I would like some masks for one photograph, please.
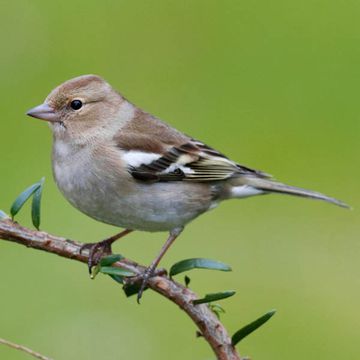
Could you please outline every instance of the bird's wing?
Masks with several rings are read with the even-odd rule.
[[[199,182],[218,181],[241,175],[251,175],[264,178],[269,176],[261,171],[254,170],[238,164],[230,160],[224,155],[210,147],[198,141],[191,139],[180,145],[166,145],[159,143],[157,139],[146,138],[142,135],[138,137],[132,135],[132,142],[135,141],[137,145],[131,149],[122,148],[121,143],[117,144],[124,151],[123,160],[125,162],[129,172],[134,178],[138,180],[155,182],[160,181],[192,181]],[[130,141],[124,137],[123,143]],[[163,151],[159,151],[162,147]]]
[[[160,181],[192,181],[199,182],[218,181],[241,175],[251,175],[262,178],[266,178],[270,176],[258,170],[251,169],[233,162],[223,154],[199,141],[192,139],[149,114],[139,111],[129,125],[122,128],[115,138],[116,145],[123,150],[123,159],[131,175],[138,180],[155,182]]]

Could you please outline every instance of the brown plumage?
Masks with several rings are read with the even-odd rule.
[[[92,246],[89,259],[89,268],[100,260],[102,254],[109,251],[112,242],[133,230],[158,231],[169,231],[170,235],[160,253],[152,263],[144,277],[143,286],[139,293],[139,299],[149,277],[167,249],[187,224],[201,214],[217,206],[221,201],[232,198],[240,198],[268,193],[281,193],[322,200],[345,207],[345,203],[319,193],[286,185],[275,181],[266,173],[240,165],[206,144],[193,139],[133,105],[101,78],[93,74],[72,79],[54,89],[46,99],[45,103],[27,112],[30,116],[49,121],[54,136],[53,153],[53,170],[56,181],[64,196],[77,208],[88,215],[103,222],[127,228],[126,232]]]

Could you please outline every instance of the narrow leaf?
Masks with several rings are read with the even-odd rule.
[[[97,265],[92,267],[90,277],[91,279],[95,279],[95,278],[100,271],[100,266],[98,263]]]
[[[20,210],[24,204],[31,196],[40,186],[40,185],[39,181],[38,183],[32,185],[22,192],[16,199],[13,203],[10,210],[10,213],[13,219],[15,216]]]
[[[214,293],[205,295],[205,297],[200,299],[193,300],[193,304],[196,305],[206,303],[223,299],[233,296],[236,292],[234,291],[223,291],[225,292]]]
[[[232,337],[232,344],[233,346],[237,345],[240,341],[253,332],[263,325],[265,323],[275,314],[276,310],[272,310],[267,313],[249,324],[245,326],[236,332]]]
[[[124,284],[124,277],[119,275],[109,275],[112,279],[121,284]]]
[[[221,305],[217,304],[209,304],[209,306],[212,312],[213,311],[220,320],[220,315],[221,313],[225,313],[225,311],[223,307]]]
[[[118,254],[113,254],[102,258],[100,261],[100,265],[103,267],[110,266],[114,263],[124,258],[122,255]]]
[[[186,274],[184,278],[185,286],[188,287],[191,281],[190,276],[189,278]]]
[[[37,230],[39,230],[40,224],[40,220],[41,200],[43,188],[44,179],[43,177],[39,183],[39,187],[35,190],[32,201],[32,209],[31,213],[32,217],[32,222],[34,226]]]
[[[188,259],[180,261],[176,263],[171,267],[170,272],[170,277],[189,270],[197,268],[200,269],[207,269],[223,271],[231,271],[231,267],[228,265],[218,261],[209,259],[199,258],[191,258],[193,259]]]
[[[0,220],[4,220],[8,218],[10,217],[4,212],[4,211],[0,210]]]
[[[122,276],[125,277],[134,276],[134,273],[124,269],[116,267],[105,266],[101,266],[99,271],[105,274]]]

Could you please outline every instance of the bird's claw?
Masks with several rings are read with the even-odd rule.
[[[137,300],[138,304],[140,304],[140,300],[144,291],[147,287],[149,279],[154,275],[155,268],[151,266],[144,271],[144,272],[142,276],[142,280],[141,285],[139,291],[137,295]]]
[[[85,250],[89,250],[88,263],[88,269],[91,276],[92,273],[92,268],[97,265],[104,256],[110,255],[112,254],[111,243],[108,243],[110,242],[106,240],[95,243],[88,243],[83,245],[80,249],[80,254]]]

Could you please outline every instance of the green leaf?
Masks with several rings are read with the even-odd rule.
[[[173,265],[170,270],[170,277],[189,270],[197,268],[200,269],[207,269],[223,271],[230,271],[232,270],[230,266],[221,262],[209,259],[199,258],[193,258],[191,259],[186,259],[178,262]]]
[[[114,263],[124,258],[122,255],[118,254],[113,254],[102,258],[100,261],[100,266],[104,267],[106,266],[110,266]]]
[[[245,326],[236,332],[232,337],[232,344],[233,346],[237,345],[240,341],[253,332],[263,325],[265,323],[275,314],[276,310],[272,310],[267,313],[249,324]]]
[[[204,298],[193,300],[193,304],[196,305],[206,303],[223,299],[233,296],[236,292],[234,291],[225,291],[223,292],[207,294]]]
[[[13,203],[10,210],[10,213],[13,219],[15,216],[20,210],[24,204],[33,194],[41,185],[39,181],[29,187],[20,194]]]
[[[220,319],[220,315],[221,313],[225,313],[225,311],[223,307],[221,305],[217,304],[209,304],[209,307],[212,312],[216,315],[218,319]]]
[[[4,220],[8,218],[10,217],[4,212],[4,211],[0,210],[0,220]]]
[[[191,281],[190,276],[189,278],[186,274],[184,278],[185,286],[188,287]]]
[[[100,268],[100,272],[110,275],[116,275],[124,277],[134,276],[134,273],[131,272],[127,270],[121,268],[108,266],[101,266]]]
[[[111,275],[109,274],[110,277],[117,282],[121,284],[124,284],[124,277],[119,275]]]
[[[45,182],[45,178],[42,178],[38,184],[39,184],[39,186],[35,191],[33,195],[32,204],[32,209],[31,213],[32,217],[32,222],[34,226],[37,230],[39,230],[40,224],[40,220],[41,200],[42,195],[44,180]]]
[[[95,278],[100,271],[100,266],[98,263],[97,265],[92,267],[90,277],[91,279],[95,279]]]

